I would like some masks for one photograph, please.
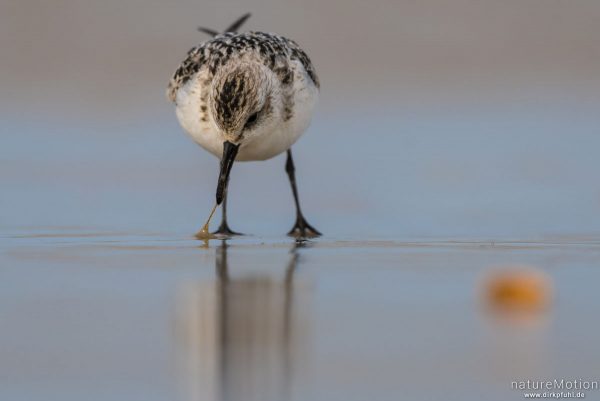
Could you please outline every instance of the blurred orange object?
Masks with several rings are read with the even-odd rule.
[[[497,270],[489,275],[484,282],[484,296],[487,302],[488,306],[497,311],[518,312],[533,312],[542,310],[546,308],[550,305],[552,299],[553,287],[550,278],[541,271],[526,267],[510,268]]]

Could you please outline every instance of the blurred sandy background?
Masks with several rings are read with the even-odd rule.
[[[394,1],[316,1],[288,2],[266,1],[245,2],[167,1],[138,0],[91,2],[59,0],[50,2],[3,0],[0,7],[0,27],[2,106],[5,111],[39,114],[58,113],[66,117],[84,113],[109,117],[167,112],[160,95],[170,75],[188,49],[207,38],[194,30],[199,24],[220,30],[247,10],[254,14],[244,28],[277,32],[295,39],[305,47],[316,64],[323,82],[323,103],[328,109],[375,103],[390,107],[418,106],[461,102],[488,102],[503,101],[515,105],[553,100],[575,107],[581,102],[598,102],[600,95],[600,53],[599,48],[600,3],[593,0],[509,0],[500,2],[456,0]]]

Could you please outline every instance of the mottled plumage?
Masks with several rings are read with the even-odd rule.
[[[289,60],[299,60],[314,84],[319,87],[319,81],[315,70],[307,54],[300,48],[296,42],[276,34],[260,32],[250,32],[240,33],[226,32],[189,50],[186,57],[174,74],[169,83],[167,94],[169,99],[175,103],[177,90],[203,68],[207,68],[209,72],[209,80],[214,75],[218,68],[224,65],[232,58],[243,56],[246,53],[251,53],[260,57],[263,63],[281,78],[282,83],[291,84],[292,74]]]
[[[239,161],[268,159],[288,149],[306,129],[311,119],[313,107],[318,99],[319,82],[316,72],[307,54],[293,41],[275,34],[256,32],[235,33],[230,32],[219,35],[190,50],[170,81],[167,92],[168,98],[175,103],[177,115],[182,126],[199,144],[218,157],[222,154],[222,143],[226,140],[241,144],[240,152],[237,157]]]
[[[319,95],[319,80],[309,57],[294,41],[275,34],[259,32],[227,32],[219,35],[211,29],[199,28],[198,29],[215,37],[191,49],[169,82],[166,96],[174,103],[179,122],[186,132],[201,146],[216,156],[221,158],[220,171],[216,197],[217,204],[223,204],[223,218],[219,233],[229,235],[233,233],[226,223],[226,197],[229,174],[234,161],[265,160],[287,151],[288,157],[286,168],[291,183],[297,210],[296,223],[290,234],[301,236],[319,235],[318,231],[307,223],[300,210],[295,180],[291,147],[308,127]],[[229,27],[229,31],[236,31],[250,15],[246,14]]]

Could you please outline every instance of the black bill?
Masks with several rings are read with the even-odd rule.
[[[220,164],[220,172],[219,176],[217,189],[216,194],[216,201],[219,206],[222,202],[225,194],[227,190],[230,172],[235,159],[238,152],[239,146],[227,141],[223,145],[223,153],[222,158]]]

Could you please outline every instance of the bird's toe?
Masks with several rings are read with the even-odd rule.
[[[312,238],[321,236],[322,234],[316,229],[308,223],[303,219],[298,219],[296,223],[292,229],[288,233],[288,235],[293,237],[300,238]]]

